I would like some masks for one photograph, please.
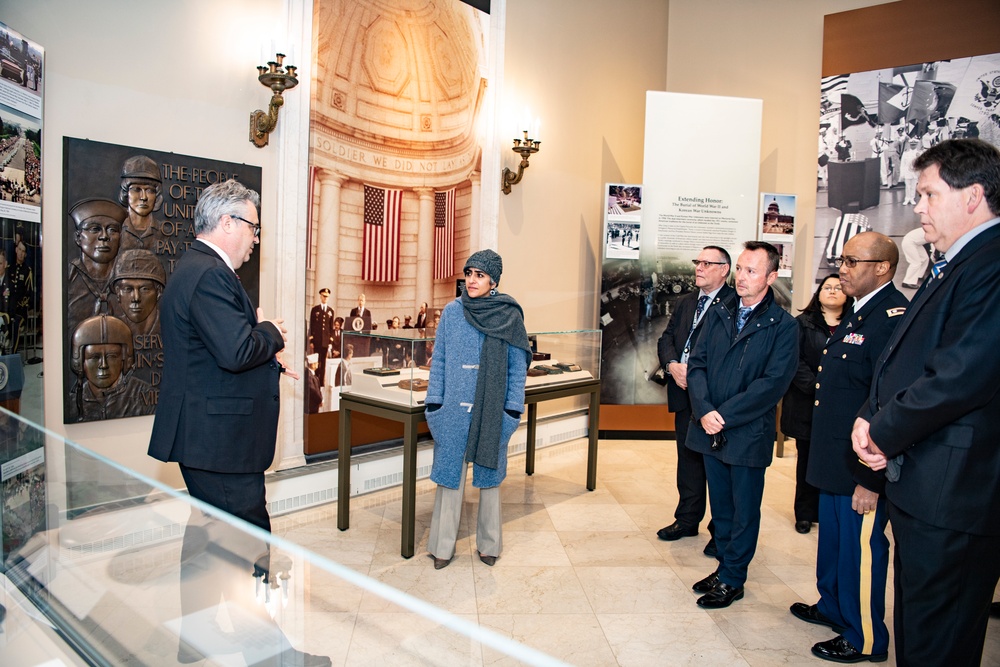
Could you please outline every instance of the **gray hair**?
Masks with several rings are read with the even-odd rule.
[[[214,231],[223,215],[237,215],[241,213],[236,207],[240,202],[248,202],[258,209],[260,205],[260,197],[257,192],[232,179],[223,182],[215,183],[204,190],[198,200],[194,215],[194,226],[196,235]]]

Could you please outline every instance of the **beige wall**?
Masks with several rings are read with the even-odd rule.
[[[520,184],[500,199],[499,250],[506,263],[501,287],[524,305],[528,330],[595,327],[598,318],[597,297],[601,256],[602,194],[604,182],[641,182],[642,172],[645,90],[662,90],[667,76],[667,3],[648,0],[507,0],[503,98],[519,109],[527,105],[542,121],[542,146]],[[503,147],[509,167],[516,164],[514,152]]]
[[[800,222],[796,262],[796,303],[808,301],[808,271],[815,200],[815,161],[824,14],[880,4],[880,0],[769,0],[763,3],[740,0],[600,1],[508,0],[504,87],[515,89],[542,119],[543,143],[522,183],[501,200],[499,248],[505,260],[505,288],[525,305],[529,329],[594,327],[597,322],[596,291],[599,279],[603,182],[612,181],[641,182],[642,175],[645,90],[654,90],[762,98],[764,102],[760,182],[761,190],[798,194]]]
[[[802,219],[811,224],[823,11],[842,11],[875,3],[870,0],[777,0],[749,3],[739,0],[619,0],[507,0],[503,96],[520,108],[527,104],[542,120],[542,147],[520,185],[500,200],[499,249],[506,261],[502,287],[525,305],[529,329],[588,328],[596,326],[603,183],[610,181],[639,182],[642,177],[645,90],[655,89],[764,98],[761,188],[800,194]],[[276,178],[281,154],[276,143],[259,151],[246,138],[249,111],[266,105],[267,95],[253,77],[262,35],[271,35],[289,10],[283,0],[173,0],[169,2],[110,0],[0,0],[0,19],[46,48],[44,140],[45,329],[46,425],[127,466],[176,484],[175,467],[159,465],[144,455],[152,418],[62,426],[61,403],[62,136],[69,136],[258,165],[264,169],[263,224],[280,219]],[[295,318],[278,291],[297,263],[279,260],[275,245],[262,245],[262,304],[266,313]],[[291,91],[279,125],[289,121],[296,94],[307,100],[307,90]],[[283,439],[300,438],[301,416],[284,427]],[[504,148],[507,164],[516,165],[513,153]]]

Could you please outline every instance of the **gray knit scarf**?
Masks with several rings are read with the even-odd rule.
[[[466,321],[485,335],[481,350],[475,395],[471,416],[471,422],[466,448],[465,460],[492,469],[498,468],[503,413],[506,395],[508,370],[508,347],[512,345],[523,350],[530,361],[531,352],[520,305],[511,297],[500,293],[471,298],[463,290],[462,301]]]

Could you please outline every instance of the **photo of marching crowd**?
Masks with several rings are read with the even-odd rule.
[[[41,170],[40,156],[41,152],[41,129],[32,121],[6,108],[0,115],[0,196],[4,201],[39,206],[41,201],[41,190],[40,186]]]

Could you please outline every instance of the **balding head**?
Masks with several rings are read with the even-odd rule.
[[[899,259],[898,248],[890,238],[878,232],[863,232],[850,238],[843,248],[844,262],[840,269],[841,282],[844,293],[850,297],[862,298],[893,279]],[[851,260],[859,260],[853,268],[849,265]]]

